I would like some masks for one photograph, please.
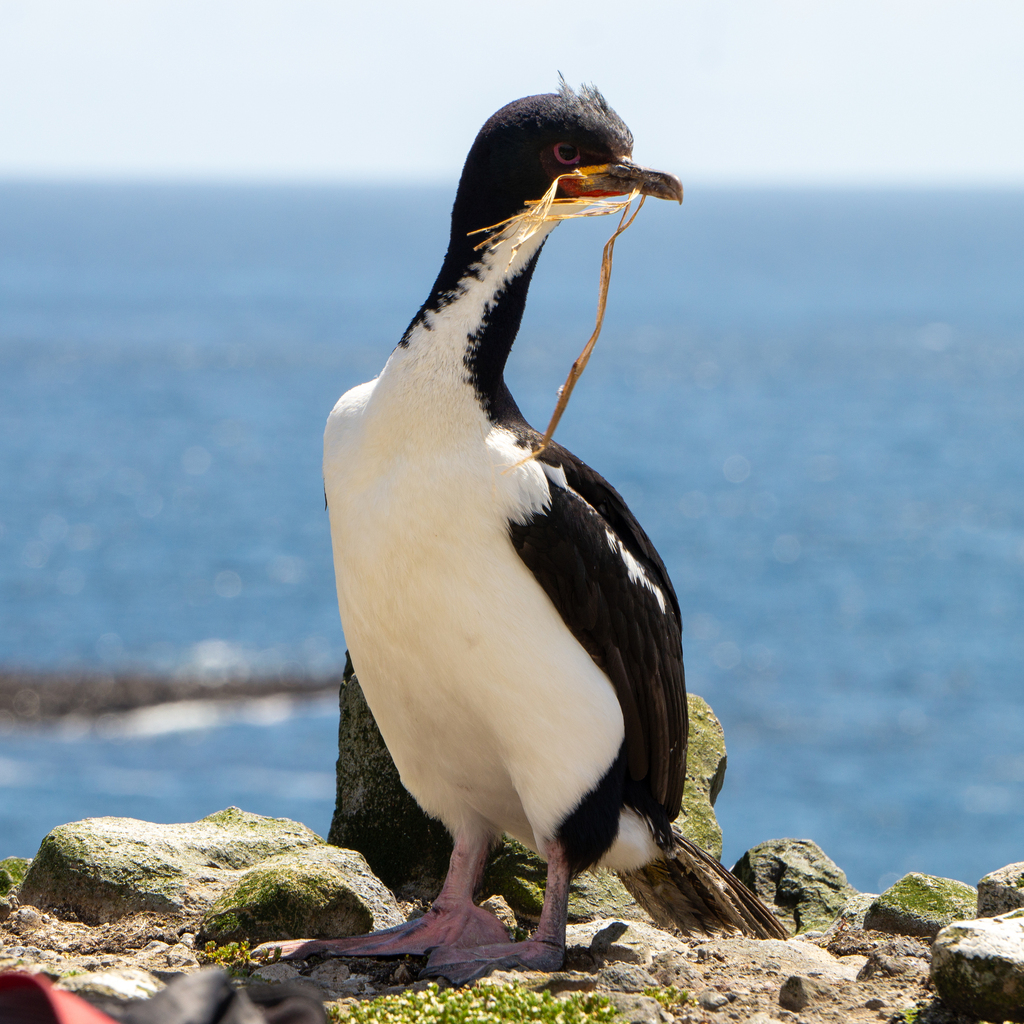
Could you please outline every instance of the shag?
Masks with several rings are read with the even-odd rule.
[[[501,233],[481,250],[477,231],[516,216],[563,174],[560,195],[593,197],[639,193],[682,201],[679,178],[634,164],[632,133],[594,87],[572,90],[563,81],[559,93],[525,97],[502,108],[485,123],[468,154],[455,199],[448,250],[435,284],[378,377],[345,393],[330,414],[324,440],[324,471],[341,619],[359,682],[404,784],[426,812],[444,822],[455,844],[443,890],[425,916],[387,931],[344,939],[274,943],[289,958],[319,953],[379,956],[430,953],[424,974],[462,983],[496,968],[558,969],[563,963],[568,890],[574,874],[598,866],[614,870],[656,919],[692,931],[785,936],[776,918],[724,868],[674,830],[686,774],[687,720],[679,603],[661,558],[620,495],[599,474],[555,442],[530,462],[541,436],[525,420],[504,382],[503,371],[516,336],[541,248],[554,223],[546,223],[521,246]],[[495,917],[472,903],[489,852],[505,832],[547,860],[546,894],[538,927],[530,939],[513,943]]]

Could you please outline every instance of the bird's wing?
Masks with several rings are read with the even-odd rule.
[[[619,699],[624,721],[628,771],[635,781],[647,779],[652,794],[673,820],[679,814],[686,770],[687,710],[681,644],[681,624],[678,602],[662,560],[620,495],[602,477],[560,446],[551,444],[540,457],[551,482],[549,507],[521,524],[510,523],[511,542],[555,606],[569,630],[609,678]]]

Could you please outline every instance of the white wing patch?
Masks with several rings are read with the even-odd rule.
[[[563,467],[559,465],[555,466],[539,460],[537,460],[540,464],[542,469],[551,482],[565,490],[571,490]]]
[[[652,592],[656,598],[662,613],[666,612],[666,601],[662,590],[649,576],[646,571],[616,536],[611,532],[606,530],[606,538],[611,550],[621,558],[626,567],[630,581],[635,584],[644,586]]]

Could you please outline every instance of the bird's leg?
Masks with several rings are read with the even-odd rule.
[[[482,832],[478,834],[461,833],[456,838],[447,876],[441,892],[428,911],[421,917],[388,929],[364,935],[335,939],[315,939],[264,943],[252,952],[254,956],[272,954],[279,949],[281,959],[304,959],[315,954],[383,957],[405,955],[422,955],[439,946],[454,948],[507,945],[510,940],[504,927],[493,914],[474,905],[472,899],[481,878],[490,848],[490,836]]]
[[[564,962],[566,925],[571,872],[561,843],[553,840],[546,849],[548,867],[544,902],[539,923],[532,937],[526,941],[501,945],[488,944],[466,949],[465,944],[438,947],[432,952],[420,977],[444,977],[457,986],[483,976],[496,969],[512,970],[517,969],[550,971],[559,969]]]

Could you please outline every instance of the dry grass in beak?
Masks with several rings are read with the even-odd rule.
[[[581,217],[604,216],[621,211],[620,223],[604,246],[600,276],[596,323],[592,334],[571,368],[565,382],[559,390],[559,398],[544,435],[532,453],[510,468],[514,469],[536,458],[546,449],[565,410],[574,387],[585,369],[602,329],[611,274],[614,245],[617,238],[632,224],[643,205],[645,197],[636,189],[623,199],[595,200],[584,197],[561,199],[555,197],[562,178],[575,176],[569,173],[556,179],[541,200],[528,202],[524,211],[500,223],[470,233],[490,232],[477,249],[494,246],[501,242],[512,240],[509,266],[520,248],[545,223]],[[631,213],[631,205],[639,195],[640,202]]]

